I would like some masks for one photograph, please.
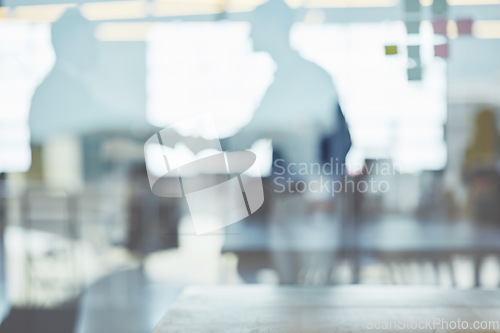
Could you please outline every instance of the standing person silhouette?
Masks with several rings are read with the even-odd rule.
[[[244,149],[260,138],[272,139],[272,148],[282,156],[284,165],[291,165],[321,163],[325,156],[322,146],[324,138],[338,132],[341,127],[349,140],[344,140],[343,161],[350,146],[350,137],[343,117],[339,117],[337,93],[331,78],[325,70],[313,63],[304,59],[290,44],[290,31],[294,22],[294,11],[281,0],[270,0],[255,9],[251,22],[251,35],[254,51],[268,53],[277,65],[273,82],[266,92],[251,121],[234,136],[228,140],[230,149]],[[316,248],[318,241],[315,237],[320,235],[324,238],[332,229],[322,230],[326,224],[310,224],[316,215],[314,207],[325,193],[295,192],[286,191],[282,193],[273,193],[267,204],[271,205],[270,222],[270,244],[273,255],[274,263],[281,284],[299,283],[301,279],[300,274],[310,265],[311,257],[305,254]],[[299,176],[293,176],[295,180],[313,180],[321,175],[304,174]],[[329,275],[328,263],[324,262],[322,275]]]
[[[151,125],[146,122],[146,117],[140,111],[123,106],[124,102],[116,103],[117,100],[124,100],[126,92],[120,93],[119,97],[115,97],[116,91],[127,87],[128,82],[120,82],[111,77],[109,73],[103,70],[107,58],[103,58],[103,44],[94,37],[95,24],[85,19],[77,8],[68,8],[57,21],[52,24],[51,31],[52,42],[56,58],[53,68],[36,89],[31,102],[30,116],[29,121],[32,143],[41,144],[53,137],[62,135],[81,136],[85,134],[107,131],[122,131],[129,128],[150,129]]]
[[[30,126],[32,141],[38,143],[42,143],[49,137],[54,135],[79,133],[82,127],[89,127],[98,125],[103,111],[93,96],[89,88],[89,77],[97,65],[98,57],[98,43],[92,35],[93,30],[90,22],[84,19],[76,9],[70,8],[52,26],[52,41],[56,57],[56,61],[52,70],[44,80],[37,88],[32,99],[30,114]]]

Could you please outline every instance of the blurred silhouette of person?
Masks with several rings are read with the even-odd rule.
[[[125,128],[152,128],[146,122],[145,117],[122,110],[114,101],[116,88],[105,83],[110,81],[102,67],[101,53],[102,49],[100,43],[94,36],[94,25],[83,17],[77,8],[68,8],[57,21],[52,24],[51,34],[56,60],[52,70],[37,88],[32,99],[29,122],[32,142],[37,144],[42,143],[50,136],[63,135],[78,135],[106,130],[119,130]]]
[[[281,0],[270,0],[255,9],[251,22],[251,32],[250,36],[253,41],[254,52],[267,52],[275,62],[277,67],[273,82],[266,92],[251,120],[238,134],[231,139],[231,148],[238,146],[245,148],[259,138],[266,137],[273,139],[273,147],[277,147],[287,161],[318,162],[321,157],[320,139],[336,130],[337,123],[336,111],[337,101],[337,95],[331,78],[327,72],[317,65],[301,57],[299,53],[291,47],[289,38],[290,30],[294,22],[294,11]]]
[[[497,128],[495,114],[490,109],[484,109],[476,116],[474,132],[472,141],[466,150],[464,168],[464,176],[469,185],[469,195],[468,204],[470,213],[476,221],[497,224],[500,222],[500,207],[498,203],[500,199],[500,176],[497,169],[497,165],[500,155],[500,138]]]
[[[32,101],[29,121],[32,141],[39,143],[49,136],[60,134],[74,134],[78,128],[98,121],[101,111],[92,96],[88,86],[89,75],[97,63],[98,45],[93,36],[93,30],[88,21],[83,18],[77,9],[68,9],[52,26],[52,42],[56,57],[56,61],[52,70],[35,92]]]
[[[500,145],[499,137],[494,113],[488,109],[484,109],[477,114],[475,121],[475,127],[472,141],[467,149],[465,157],[465,169],[473,168],[479,165],[487,166],[491,166],[495,165],[499,157]]]
[[[130,171],[131,186],[129,191],[130,195],[128,207],[127,240],[127,248],[140,259],[141,266],[143,264],[143,260],[146,255],[153,252],[178,247],[178,223],[181,217],[179,198],[161,198],[154,195],[150,189],[148,179],[146,167],[144,164],[137,164],[132,167]]]
[[[281,0],[271,0],[255,9],[251,22],[251,35],[254,51],[268,53],[274,61],[277,67],[273,82],[266,92],[251,121],[234,136],[228,139],[228,149],[245,149],[260,138],[272,138],[273,150],[279,152],[285,165],[304,163],[308,165],[321,162],[326,155],[339,153],[340,160],[344,160],[350,145],[350,138],[345,120],[338,105],[337,95],[332,79],[326,71],[317,65],[304,59],[290,44],[290,31],[294,22],[294,11]],[[269,236],[276,270],[281,284],[309,283],[305,277],[309,268],[316,270],[315,277],[323,276],[315,281],[321,283],[327,281],[330,271],[332,259],[330,251],[334,235],[331,226],[331,220],[315,209],[317,202],[331,197],[331,193],[315,193],[308,191],[301,193],[303,189],[293,186],[293,191],[286,190],[282,193],[274,193],[266,198],[265,204],[271,204]],[[316,174],[305,174],[298,176],[292,176],[291,183],[298,185],[297,180],[310,181],[321,176]],[[340,126],[345,139],[334,143],[330,139],[335,137],[331,135],[339,132]],[[327,253],[327,257],[319,261],[317,255],[312,254]],[[339,143],[344,146],[339,149],[335,144]]]

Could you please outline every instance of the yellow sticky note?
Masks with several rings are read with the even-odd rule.
[[[398,53],[397,45],[387,45],[389,46],[385,46],[385,51],[386,55],[393,55]]]

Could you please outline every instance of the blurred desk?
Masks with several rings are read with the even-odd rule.
[[[491,255],[500,256],[500,227],[474,225],[465,221],[453,223],[437,222],[421,222],[409,219],[391,220],[389,219],[378,223],[368,224],[361,228],[356,238],[356,248],[359,256],[371,256],[386,262],[401,262],[409,259],[423,261],[428,260],[432,262],[437,270],[440,262],[447,262],[451,269],[453,284],[454,278],[452,260],[453,256],[462,255],[470,257],[474,262],[474,286],[480,286],[480,274],[482,262],[486,256]]]
[[[464,254],[476,254],[496,253],[500,252],[500,227],[486,226],[479,226],[463,221],[454,223],[436,222],[421,222],[411,219],[393,219],[378,222],[368,223],[359,228],[356,243],[360,251],[388,253],[393,252],[404,253],[431,253],[450,252]]]
[[[328,241],[322,240],[318,246],[316,238],[307,238],[308,230],[304,230],[302,238],[303,242],[295,242],[288,247],[284,246],[282,250],[295,250],[299,251],[314,250],[341,250],[350,251],[355,249],[362,252],[377,253],[387,253],[452,252],[464,254],[479,253],[500,253],[500,226],[476,226],[463,221],[455,223],[435,222],[419,222],[418,220],[392,217],[384,220],[365,222],[348,235],[342,234],[343,230],[337,229],[337,233],[332,233]],[[231,229],[232,233],[227,235],[222,252],[278,250],[266,231],[265,225],[235,224],[238,228]],[[314,231],[314,225],[309,229]]]
[[[489,255],[500,256],[500,226],[493,226],[475,225],[466,221],[449,222],[439,221],[432,221],[422,222],[412,218],[393,216],[377,221],[367,221],[359,225],[347,224],[347,228],[338,228],[328,235],[329,241],[323,239],[318,243],[314,237],[308,237],[308,230],[304,230],[302,242],[294,242],[288,247],[276,247],[263,225],[255,225],[235,224],[235,233],[226,236],[226,241],[221,252],[234,252],[240,256],[258,255],[263,256],[272,251],[322,252],[335,254],[348,258],[351,262],[355,283],[359,283],[359,273],[363,258],[369,257],[384,262],[402,262],[410,260],[425,261],[430,261],[435,265],[436,269],[440,262],[446,262],[452,267],[451,260],[454,255],[462,255],[469,256],[474,260],[475,272],[475,285],[480,286],[480,270],[484,258]],[[270,265],[269,260],[262,260]],[[315,228],[311,224],[311,231]]]
[[[445,321],[451,322],[459,320],[472,326],[474,322],[492,320],[498,324],[500,308],[500,291],[463,290],[443,289],[431,287],[357,286],[347,286],[328,288],[281,287],[267,286],[236,286],[218,287],[195,287],[186,289],[173,307],[157,326],[153,333],[186,332],[338,332],[376,332],[381,330],[370,325],[401,321],[425,324],[430,321],[434,326],[434,320],[441,319],[441,323],[425,331],[441,331]],[[500,332],[497,325],[497,330],[491,329],[487,332]],[[399,331],[393,328],[391,332]]]

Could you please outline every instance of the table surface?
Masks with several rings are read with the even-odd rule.
[[[254,285],[240,286],[192,287],[186,289],[174,305],[156,327],[153,333],[182,332],[277,332],[281,333],[320,332],[414,332],[417,325],[425,329],[418,332],[500,332],[500,291],[443,289],[434,287],[408,286],[350,286],[328,287],[285,287]],[[490,325],[488,329],[476,330],[470,329],[475,325]],[[456,330],[464,325],[468,325],[467,330]]]

